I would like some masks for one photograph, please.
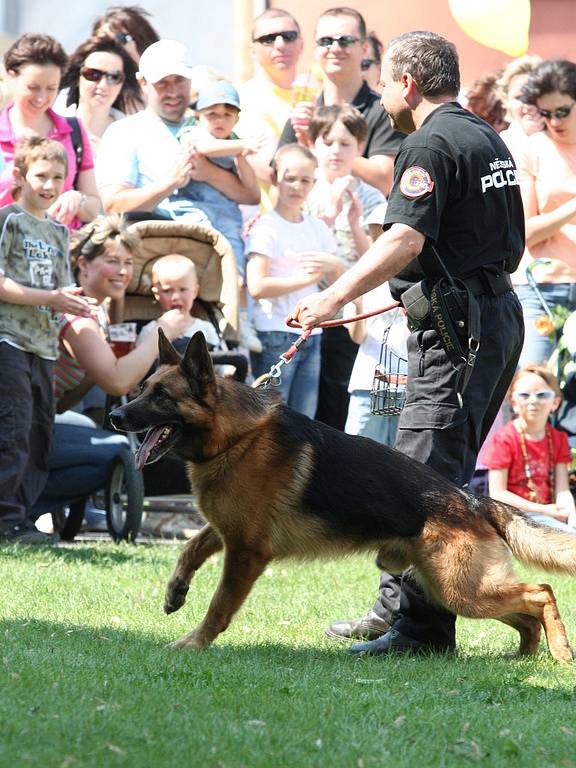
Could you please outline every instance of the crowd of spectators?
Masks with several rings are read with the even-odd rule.
[[[3,59],[9,96],[0,114],[0,200],[3,228],[0,237],[0,357],[16,378],[2,377],[0,407],[0,538],[32,542],[41,539],[29,516],[48,466],[50,438],[37,439],[38,407],[45,430],[54,408],[69,404],[66,394],[77,387],[76,400],[94,384],[115,395],[128,392],[154,363],[156,334],[145,333],[127,357],[114,358],[107,335],[109,302],[122,300],[132,274],[137,239],[126,230],[131,220],[154,219],[197,223],[218,230],[230,244],[236,260],[240,311],[238,342],[249,353],[253,377],[264,374],[299,334],[283,320],[302,292],[327,286],[359,259],[379,234],[393,177],[393,164],[404,135],[393,129],[378,95],[383,44],[354,7],[335,7],[322,12],[315,25],[315,65],[307,74],[299,71],[303,42],[299,23],[287,10],[269,9],[253,20],[251,50],[256,72],[246,83],[231,83],[223,74],[201,66],[182,42],[159,38],[146,11],[136,6],[117,6],[94,21],[89,38],[68,55],[57,40],[45,34],[26,33],[14,42]],[[549,303],[576,310],[576,64],[528,56],[509,63],[502,72],[482,74],[461,100],[500,132],[516,163],[526,212],[527,250],[515,284],[525,308],[527,338],[523,363],[543,363],[550,352],[546,337],[537,334],[533,322],[543,310],[523,275],[532,259],[541,259],[533,274]],[[315,332],[285,376],[280,390],[288,404],[335,427],[393,442],[396,423],[379,430],[368,412],[369,373],[383,324],[333,329]],[[172,340],[186,334],[198,285],[175,253],[168,266],[184,270],[176,277],[190,294],[188,303],[161,303],[165,313],[155,322]],[[24,343],[19,323],[37,318],[37,333],[47,333],[44,345]],[[20,427],[14,429],[13,388],[25,388]],[[364,300],[371,307],[388,296],[386,286]],[[158,267],[153,290],[159,293],[163,278]],[[397,331],[400,354],[405,331]]]

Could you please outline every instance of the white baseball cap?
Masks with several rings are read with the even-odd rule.
[[[189,51],[181,42],[165,39],[156,42],[145,49],[140,58],[138,76],[153,84],[171,75],[178,75],[188,79],[192,78],[192,67],[189,60]]]

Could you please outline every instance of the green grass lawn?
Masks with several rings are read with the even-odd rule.
[[[0,766],[49,768],[116,767],[162,768],[204,766],[367,768],[373,766],[424,768],[431,766],[576,766],[576,670],[554,663],[544,649],[536,659],[505,658],[517,645],[517,633],[496,622],[458,620],[460,654],[457,658],[361,659],[346,655],[346,645],[326,639],[322,630],[334,619],[355,617],[371,604],[379,578],[369,557],[309,564],[274,562],[257,584],[232,626],[206,651],[171,651],[164,645],[192,628],[202,617],[220,574],[221,558],[212,558],[198,574],[183,610],[167,618],[162,612],[163,590],[181,545],[146,544],[135,547],[104,542],[44,549],[0,547],[1,662],[0,669]],[[576,583],[573,579],[531,573],[530,578],[552,582],[571,638],[576,634]]]

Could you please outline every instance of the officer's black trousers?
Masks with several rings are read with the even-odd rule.
[[[396,449],[431,467],[461,488],[471,480],[479,451],[496,416],[515,372],[522,347],[524,332],[521,306],[514,292],[510,291],[499,296],[483,295],[477,297],[481,313],[481,340],[479,353],[463,399],[463,407],[459,406],[455,390],[456,373],[446,356],[433,329],[411,333],[408,342],[408,384],[406,405],[400,419]],[[404,635],[442,647],[455,645],[455,616],[436,605],[429,603],[408,573],[404,574],[401,590],[399,579],[383,572],[379,599],[374,608],[380,616],[394,620],[394,627]]]

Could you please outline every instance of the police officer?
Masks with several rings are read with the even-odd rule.
[[[512,289],[509,273],[516,269],[524,248],[524,219],[516,169],[506,146],[490,126],[455,102],[460,86],[458,58],[455,46],[434,32],[411,32],[391,40],[382,64],[382,103],[396,128],[407,134],[395,162],[394,177],[382,234],[358,263],[324,292],[301,300],[291,315],[307,329],[333,316],[344,304],[391,278],[396,295],[422,273],[425,298],[442,277],[444,286],[457,283],[478,310],[478,327],[463,334],[481,337],[475,361],[473,349],[467,349],[463,368],[448,357],[446,340],[427,314],[408,339],[408,381],[406,405],[400,419],[396,449],[432,467],[460,487],[471,480],[479,450],[503,400],[517,365],[524,337],[521,305]],[[407,573],[403,576],[401,593],[391,576],[384,574],[381,601],[381,625],[392,627],[375,639],[352,646],[351,652],[372,654],[445,652],[455,649],[455,616],[428,601]],[[391,609],[400,597],[400,611]],[[470,312],[465,322],[471,324]]]

